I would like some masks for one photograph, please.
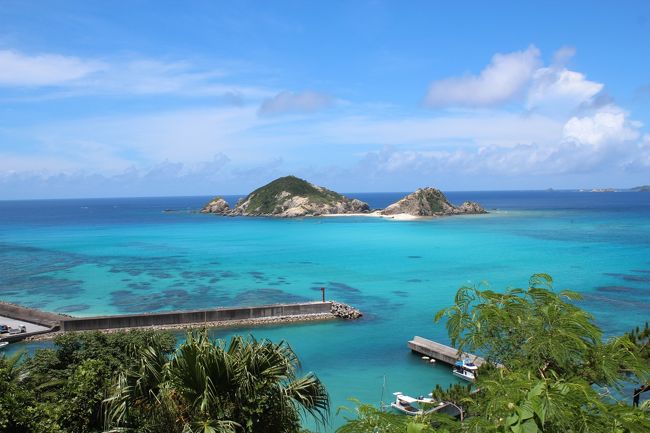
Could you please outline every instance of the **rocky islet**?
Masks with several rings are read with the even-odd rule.
[[[458,206],[451,204],[440,190],[428,187],[419,189],[383,209],[371,212],[369,205],[357,199],[350,199],[340,194],[320,186],[315,185],[294,176],[286,176],[275,180],[257,189],[244,198],[238,201],[233,209],[220,195],[214,198],[202,208],[200,212],[226,216],[268,216],[289,218],[294,217],[334,215],[362,215],[383,216],[406,215],[417,217],[427,217],[469,214],[482,214],[487,213],[481,205],[475,202],[467,201]]]

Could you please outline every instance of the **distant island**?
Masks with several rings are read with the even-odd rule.
[[[579,192],[596,192],[600,193],[605,192],[650,192],[650,185],[643,185],[627,189],[605,188],[582,189],[579,190]]]
[[[590,192],[605,193],[613,192],[617,192],[618,191],[614,188],[595,188],[590,191]]]
[[[200,212],[228,216],[266,216],[279,217],[330,216],[358,215],[401,219],[466,214],[479,214],[488,213],[476,202],[466,202],[459,206],[452,205],[441,191],[434,188],[422,188],[383,209],[372,211],[367,203],[357,199],[350,199],[338,193],[323,187],[315,185],[294,176],[285,176],[277,179],[257,189],[238,201],[233,209],[220,195],[214,198],[202,208]]]

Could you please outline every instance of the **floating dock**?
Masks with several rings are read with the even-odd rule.
[[[408,342],[408,346],[412,351],[450,365],[454,365],[456,361],[469,358],[473,363],[480,367],[480,366],[487,361],[483,358],[470,353],[459,353],[457,349],[416,335],[412,340]]]

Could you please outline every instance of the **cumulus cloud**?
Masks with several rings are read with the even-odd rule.
[[[599,147],[635,140],[640,136],[639,128],[643,125],[639,122],[629,120],[627,114],[619,107],[612,105],[600,109],[594,114],[590,116],[578,117],[573,117],[568,120],[564,127],[563,133],[565,140],[574,142],[578,144]]]
[[[510,100],[521,93],[530,80],[534,72],[540,64],[540,51],[533,45],[524,51],[502,54],[495,54],[490,63],[478,76],[472,75],[461,77],[455,77],[434,81],[430,86],[425,99],[426,105],[433,107],[460,106],[479,107],[496,105]]]
[[[0,86],[54,86],[66,84],[81,79],[106,68],[105,64],[99,61],[82,59],[77,57],[50,54],[28,55],[9,50],[0,50]]]
[[[592,106],[601,103],[604,85],[587,79],[583,73],[570,70],[564,65],[575,55],[575,49],[571,47],[560,48],[554,55],[553,63],[545,67],[541,63],[539,50],[532,45],[528,50],[504,54],[496,54],[489,65],[477,76],[454,77],[436,81],[431,84],[425,100],[427,105],[433,107],[488,107],[515,101],[525,101],[525,109],[538,111],[557,117],[570,115],[579,108]]]
[[[540,109],[556,114],[564,114],[581,106],[593,104],[595,98],[604,88],[604,84],[588,80],[584,74],[566,69],[552,66],[538,69],[534,74],[527,98],[527,109]]]
[[[258,114],[263,115],[277,115],[293,113],[311,113],[327,107],[332,104],[333,100],[329,95],[323,93],[312,91],[297,92],[283,91],[274,96],[263,101],[259,108]]]

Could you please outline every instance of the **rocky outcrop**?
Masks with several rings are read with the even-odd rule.
[[[352,307],[346,304],[341,303],[333,301],[331,305],[331,312],[334,316],[348,320],[352,320],[357,319],[363,316],[363,315],[359,310]]]
[[[383,209],[371,212],[368,204],[357,199],[350,199],[340,194],[320,186],[315,185],[293,176],[286,176],[275,180],[257,189],[237,202],[232,209],[222,197],[216,197],[202,208],[200,212],[228,216],[254,216],[293,217],[316,216],[339,214],[368,214],[372,216],[386,216],[399,219],[404,218],[468,214],[477,214],[488,213],[477,203],[468,201],[458,206],[451,204],[440,190],[433,188],[422,188]]]
[[[392,215],[405,214],[415,216],[438,216],[464,214],[480,214],[487,213],[478,203],[472,202],[465,202],[459,206],[455,206],[449,202],[445,196],[440,190],[433,188],[422,188],[392,204],[378,212],[383,215]]]
[[[203,209],[201,209],[201,213],[207,213],[224,214],[230,211],[230,208],[227,202],[223,198],[219,197],[215,197],[215,198],[205,205]]]
[[[240,200],[233,209],[230,209],[224,201],[220,199],[213,200],[204,207],[200,212],[232,216],[265,216],[288,217],[316,216],[330,214],[366,213],[370,210],[368,204],[356,199],[350,199],[328,189],[312,184],[293,176],[287,176],[276,180],[254,191],[246,197]]]
[[[460,213],[471,214],[484,214],[488,212],[477,202],[466,201],[456,208]]]

